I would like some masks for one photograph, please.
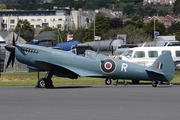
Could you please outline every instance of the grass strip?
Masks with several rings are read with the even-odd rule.
[[[35,86],[37,82],[38,78],[38,73],[36,72],[14,72],[12,73],[1,73],[0,80],[0,86]],[[61,77],[59,77],[53,76],[52,81],[53,79],[53,83],[56,87],[56,85],[103,85],[105,79],[103,78],[98,78],[84,77],[80,77],[77,79],[72,79]],[[175,74],[174,78],[171,82],[171,83],[176,84],[180,84],[180,71],[176,71]],[[40,72],[39,75],[40,78],[44,77],[46,73],[44,72]],[[151,83],[151,81],[143,81],[143,80],[139,82],[142,83]],[[123,83],[123,81],[121,80],[119,80],[119,83]],[[131,83],[131,80],[128,80],[128,83]]]

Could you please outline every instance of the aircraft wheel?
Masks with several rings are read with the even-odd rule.
[[[158,82],[156,81],[152,83],[153,88],[154,87],[157,87]]]
[[[138,80],[132,80],[132,83],[135,84],[139,84],[140,81]]]
[[[45,88],[46,86],[46,82],[45,78],[40,78],[37,83],[38,88]]]
[[[107,85],[111,85],[112,81],[110,78],[107,78],[105,81],[106,86]]]

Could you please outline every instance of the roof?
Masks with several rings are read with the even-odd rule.
[[[26,42],[23,38],[19,36],[14,32],[8,31],[0,31],[0,34],[5,41],[8,42],[12,40],[14,35],[15,38],[18,36],[18,42],[21,43],[26,43]]]
[[[4,38],[0,35],[0,43],[5,43],[5,42]]]
[[[123,8],[115,8],[111,11],[123,11]]]
[[[3,38],[6,38],[8,35],[9,34],[11,33],[8,31],[1,31],[0,34]]]
[[[101,12],[103,16],[104,15],[106,17],[113,18],[117,18],[117,16],[115,16],[112,14],[108,12]]]
[[[54,40],[55,35],[54,31],[47,31],[43,32],[36,36],[35,39],[39,40],[43,39],[47,39]]]
[[[42,42],[51,41],[49,42],[53,41],[49,39],[40,39],[42,40],[33,41],[28,43],[31,44],[36,45]]]

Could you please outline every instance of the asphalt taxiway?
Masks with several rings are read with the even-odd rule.
[[[150,85],[130,85],[126,86],[120,85],[116,86],[110,85],[111,86],[101,85],[83,85],[79,86],[57,86],[53,89],[38,89],[33,87],[27,86],[5,87],[0,87],[0,119],[3,120],[176,120],[180,119],[180,85],[175,85],[171,87],[165,86],[159,86],[155,88]]]

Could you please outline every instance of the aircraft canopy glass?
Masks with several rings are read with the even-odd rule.
[[[132,57],[133,51],[134,50],[128,50],[123,53],[120,55],[127,57]]]
[[[86,58],[95,59],[96,57],[96,52],[91,50],[86,50],[85,52],[85,56]]]

